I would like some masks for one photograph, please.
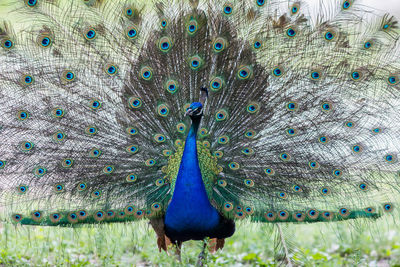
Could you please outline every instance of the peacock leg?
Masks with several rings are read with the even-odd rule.
[[[204,266],[204,264],[206,257],[206,250],[208,242],[208,238],[205,238],[203,241],[203,248],[198,257],[198,261],[196,266],[200,267]]]
[[[180,241],[176,241],[175,244],[175,255],[178,261],[181,262],[181,252],[182,242]]]

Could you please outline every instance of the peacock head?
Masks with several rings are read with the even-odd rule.
[[[187,115],[192,119],[200,118],[203,114],[203,107],[202,103],[198,102],[193,102],[186,111],[185,115]]]

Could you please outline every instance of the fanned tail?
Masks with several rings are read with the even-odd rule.
[[[200,88],[207,85],[209,94],[199,135],[198,150],[201,171],[211,203],[227,217],[238,219],[249,217],[258,222],[308,222],[342,220],[363,217],[375,218],[395,208],[398,197],[398,136],[399,52],[397,20],[387,14],[379,18],[366,16],[355,1],[335,1],[335,6],[326,5],[314,21],[302,1],[217,1],[165,2],[150,6],[137,6],[124,2],[90,1],[66,4],[55,1],[27,1],[20,6],[22,16],[40,21],[18,35],[5,23],[0,32],[1,45],[0,130],[1,143],[0,176],[4,216],[23,223],[53,225],[134,220],[145,217],[162,217],[172,193],[189,125],[184,113],[191,102],[198,101]]]

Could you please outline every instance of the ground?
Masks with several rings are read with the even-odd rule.
[[[175,266],[179,264],[173,255],[169,256],[164,252],[158,253],[155,234],[145,220],[137,223],[85,227],[77,229],[46,227],[18,226],[3,224],[0,234],[0,264],[7,266]],[[291,251],[291,257],[296,265],[311,266],[400,266],[400,227],[393,222],[379,219],[367,225],[365,221],[354,221],[342,223],[324,223],[300,225],[282,225],[286,240]],[[207,254],[207,266],[279,266],[283,262],[282,254],[274,252],[274,245],[277,233],[271,225],[250,223],[246,221],[238,225],[236,234],[231,238],[227,239],[224,249],[213,255]],[[184,242],[182,257],[182,266],[194,266],[197,260],[197,256],[201,250],[201,242],[197,241]]]

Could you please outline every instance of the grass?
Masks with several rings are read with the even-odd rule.
[[[165,252],[159,253],[156,244],[155,234],[145,220],[137,223],[93,226],[74,229],[66,228],[38,227],[4,224],[0,233],[0,264],[7,266],[175,266],[179,264],[173,255],[169,256]],[[290,255],[298,265],[312,266],[400,266],[400,230],[393,222],[388,223],[383,218],[368,224],[364,221],[354,221],[342,223],[326,223],[298,225],[282,225],[290,250]],[[207,266],[276,266],[282,264],[282,254],[274,249],[276,234],[273,225],[243,222],[238,224],[236,233],[233,237],[226,240],[225,248],[217,253],[207,255]],[[184,244],[182,254],[182,266],[195,266],[201,247],[201,241],[189,241]]]

